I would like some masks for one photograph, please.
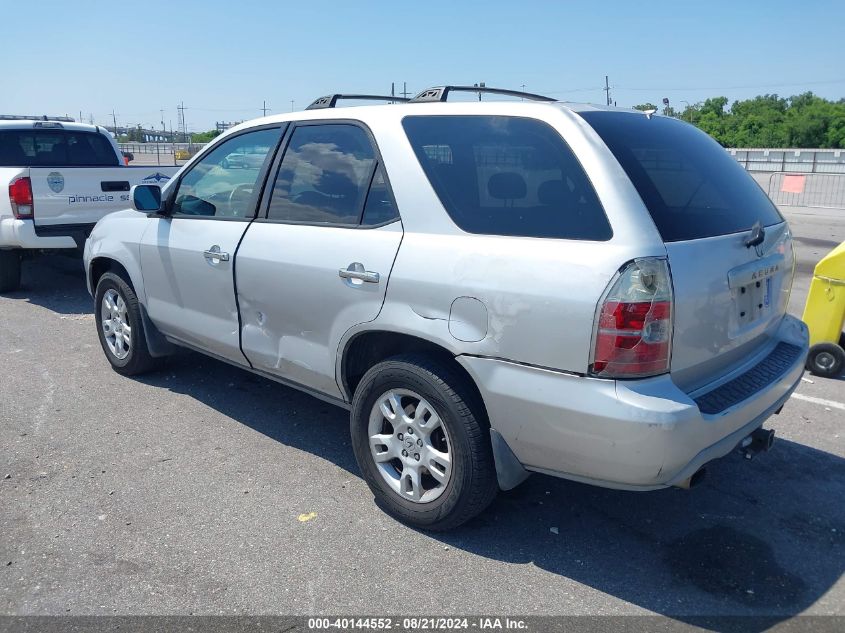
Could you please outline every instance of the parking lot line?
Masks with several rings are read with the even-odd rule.
[[[845,404],[836,401],[819,398],[796,393],[792,393],[792,398],[793,398],[841,410],[845,410]]]

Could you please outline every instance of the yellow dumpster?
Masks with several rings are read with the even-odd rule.
[[[829,253],[816,265],[802,319],[808,324],[810,335],[810,348],[806,366],[809,371],[820,376],[837,376],[845,366],[845,335],[843,335],[843,324],[845,320],[845,241]]]

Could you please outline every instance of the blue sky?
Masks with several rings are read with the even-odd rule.
[[[176,125],[176,105],[184,100],[189,129],[206,130],[217,121],[259,117],[264,99],[273,113],[302,108],[318,96],[333,92],[385,92],[406,80],[410,93],[434,85],[478,82],[544,93],[569,101],[604,102],[604,76],[609,74],[613,98],[621,107],[668,97],[678,107],[722,94],[733,100],[765,93],[788,95],[810,90],[829,98],[845,98],[845,1],[648,1],[539,2],[531,0],[443,1],[336,1],[287,2],[163,0],[112,2],[3,1],[0,59],[4,87],[0,93],[0,113],[92,115],[97,123],[110,124],[113,107],[120,124],[160,125],[162,107],[166,124]]]

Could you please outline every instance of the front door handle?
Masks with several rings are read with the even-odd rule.
[[[376,272],[366,271],[365,267],[359,262],[353,262],[345,269],[339,269],[339,276],[344,279],[356,280],[368,283],[379,283],[380,277],[379,273]]]
[[[221,251],[219,246],[215,245],[208,250],[204,251],[204,256],[206,259],[220,261],[229,261],[229,253]]]

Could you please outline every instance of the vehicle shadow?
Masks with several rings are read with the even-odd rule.
[[[93,310],[93,301],[87,291],[85,275],[81,255],[74,250],[66,253],[39,254],[33,257],[26,257],[22,263],[21,288],[16,291],[4,293],[4,297],[12,299],[21,299],[63,315],[72,315],[91,314]]]
[[[425,532],[427,538],[483,557],[512,564],[529,564],[588,586],[642,608],[712,630],[764,630],[809,608],[830,590],[845,572],[845,459],[791,441],[779,440],[772,451],[749,462],[735,453],[710,466],[707,480],[690,492],[674,489],[643,493],[608,490],[535,474],[518,489],[500,495],[489,510],[463,527],[445,534]],[[351,446],[325,441],[327,430],[346,432],[348,413],[297,391],[197,354],[186,352],[171,359],[168,369],[139,379],[143,382],[190,396],[278,442],[319,456],[359,477]],[[713,616],[745,616],[741,619],[720,619]]]

